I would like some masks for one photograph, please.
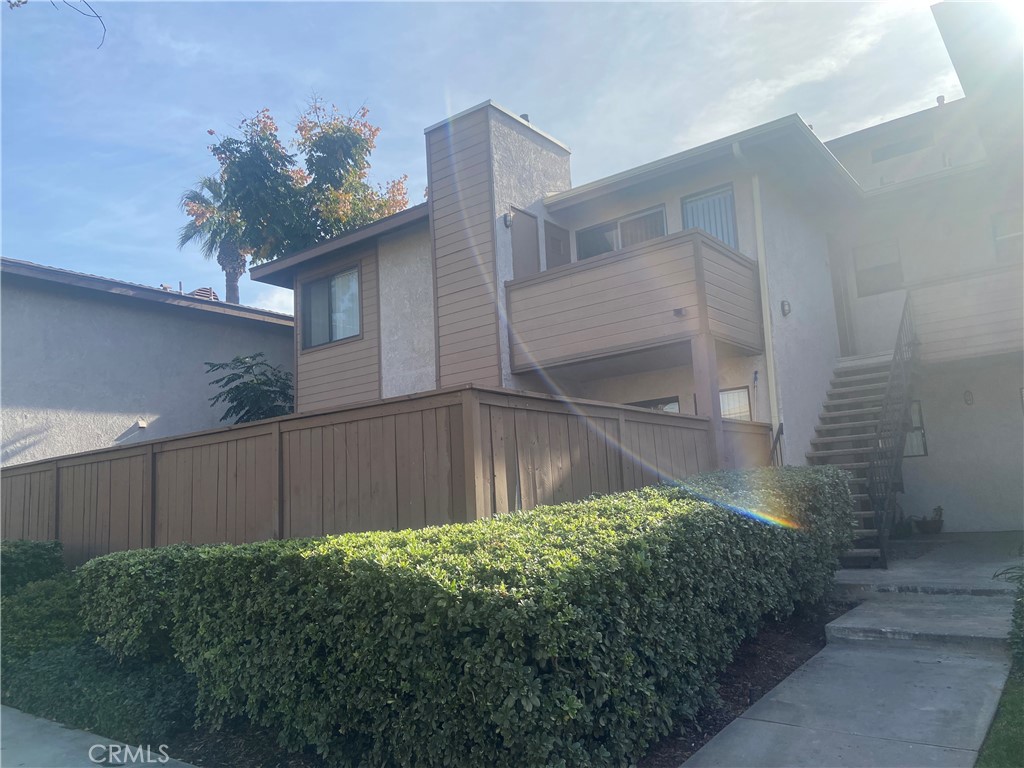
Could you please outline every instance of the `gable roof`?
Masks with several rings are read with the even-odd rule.
[[[292,316],[259,308],[231,304],[211,299],[206,299],[153,287],[25,261],[3,257],[0,261],[0,275],[31,279],[61,286],[111,294],[182,308],[289,327],[293,326]]]
[[[306,266],[311,262],[334,253],[339,250],[368,242],[378,237],[392,233],[402,228],[427,220],[428,216],[427,203],[421,203],[346,233],[339,237],[325,242],[291,255],[282,257],[250,268],[250,276],[253,280],[292,289],[294,275],[298,266]]]

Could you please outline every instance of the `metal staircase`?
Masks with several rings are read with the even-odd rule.
[[[902,458],[906,435],[909,428],[910,389],[916,343],[909,304],[905,305],[894,353],[884,355],[841,359],[835,369],[807,459],[810,464],[829,464],[838,466],[851,472],[850,486],[854,501],[855,529],[853,548],[842,558],[845,567],[886,567],[888,536],[896,506],[895,494],[902,491]]]

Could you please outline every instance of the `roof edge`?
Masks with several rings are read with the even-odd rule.
[[[572,150],[569,146],[554,137],[550,134],[538,128],[532,123],[524,119],[514,112],[490,99],[470,107],[431,125],[424,129],[425,135],[460,118],[485,108],[491,108],[532,131],[561,149],[571,154]]]

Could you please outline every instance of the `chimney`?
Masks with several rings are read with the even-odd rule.
[[[943,106],[945,102],[945,97],[944,95],[940,95],[936,98],[936,102],[939,107]]]
[[[530,118],[528,113],[524,113],[519,115],[519,117],[523,120],[528,123],[530,122]]]

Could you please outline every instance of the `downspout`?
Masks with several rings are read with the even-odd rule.
[[[751,175],[756,247],[763,330],[765,346],[766,381],[770,412],[770,419],[773,430],[777,430],[780,423],[774,354],[772,325],[765,238],[759,175],[752,169],[749,160],[744,154],[738,142],[733,142],[732,147],[733,156]]]

